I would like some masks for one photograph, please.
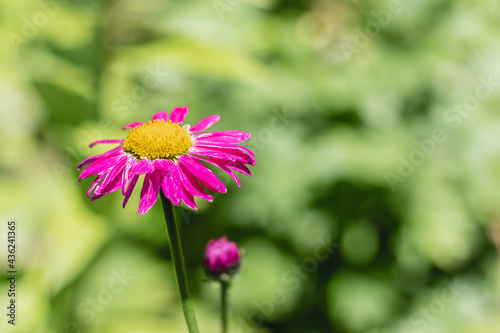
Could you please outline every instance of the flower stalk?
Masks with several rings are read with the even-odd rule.
[[[228,323],[228,309],[227,300],[229,284],[229,281],[224,280],[220,280],[221,288],[221,319],[222,333],[227,333]]]
[[[179,232],[176,222],[172,203],[171,203],[160,190],[160,196],[165,217],[170,246],[171,254],[179,290],[181,298],[182,306],[187,325],[190,333],[199,333],[198,328],[192,303],[189,294],[188,282]]]

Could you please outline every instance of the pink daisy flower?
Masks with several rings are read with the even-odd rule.
[[[125,207],[135,187],[140,175],[145,175],[140,197],[138,213],[144,214],[153,206],[157,199],[160,190],[175,205],[180,205],[182,201],[190,208],[197,210],[194,196],[213,202],[213,197],[205,189],[221,193],[227,192],[227,188],[203,162],[214,165],[230,175],[240,188],[240,182],[234,171],[250,176],[250,172],[246,165],[255,165],[254,155],[252,151],[237,144],[250,138],[250,134],[237,130],[201,133],[220,120],[219,115],[212,115],[203,119],[193,126],[182,124],[189,110],[187,106],[173,108],[170,116],[165,112],[157,112],[148,123],[132,122],[122,128],[131,130],[126,140],[102,140],[91,143],[90,147],[99,144],[119,144],[119,146],[110,150],[103,154],[87,158],[78,165],[78,170],[87,165],[80,175],[79,180],[92,176],[97,176],[88,192],[88,197],[94,200],[106,194],[120,189],[124,197],[123,207]]]

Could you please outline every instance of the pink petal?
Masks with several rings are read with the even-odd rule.
[[[229,148],[214,147],[202,146],[198,146],[196,145],[189,150],[189,153],[203,155],[210,157],[227,160],[234,161],[242,162],[247,164],[254,165],[255,161],[253,157],[237,149]]]
[[[110,193],[120,188],[121,186],[121,181],[123,170],[128,156],[122,156],[122,158],[117,161],[115,166],[111,170],[108,174],[103,182],[97,186],[94,193],[99,195],[104,194]]]
[[[100,140],[98,141],[93,142],[88,146],[91,148],[96,145],[99,144],[109,144],[120,143],[120,144],[124,142],[124,140]]]
[[[143,125],[145,123],[141,122],[132,122],[122,127],[122,129],[131,129],[137,126]]]
[[[171,161],[167,161],[168,175],[165,171],[163,178],[162,185],[162,189],[164,194],[174,205],[178,205],[181,203],[183,195],[182,191],[182,185],[180,179],[179,173],[175,164]]]
[[[250,149],[240,145],[228,143],[217,143],[215,144],[207,143],[203,141],[195,141],[195,146],[198,147],[205,147],[212,148],[225,149],[223,150],[229,149],[243,151],[245,152],[252,157],[255,158],[255,155]]]
[[[197,133],[203,131],[207,129],[211,126],[219,121],[220,117],[221,116],[216,115],[212,115],[203,119],[189,129],[190,133]]]
[[[248,148],[235,144],[205,144],[204,143],[200,144],[200,146],[201,147],[213,148],[222,150],[230,153],[234,151],[236,155],[247,157],[249,158],[251,162],[246,164],[249,164],[253,166],[255,163],[255,154]]]
[[[158,120],[164,120],[166,123],[169,119],[169,116],[167,112],[161,111],[159,111],[154,115],[152,119],[153,121]]]
[[[212,132],[200,134],[195,135],[195,139],[200,142],[206,143],[211,144],[209,143],[220,144],[227,144],[225,143],[234,144],[239,143],[247,140],[250,138],[250,134],[245,132],[239,131],[224,131]]]
[[[175,107],[172,112],[171,115],[170,119],[172,122],[173,123],[177,123],[182,124],[182,123],[184,120],[189,111],[189,108],[186,106],[182,106],[184,107]]]
[[[129,173],[132,166],[135,165],[135,161],[134,163],[135,158],[131,156],[127,156],[127,159],[125,163],[124,170],[123,170],[121,179],[122,185],[121,184],[122,191],[122,195],[126,195],[125,194],[127,188],[127,184],[129,180]]]
[[[214,165],[218,167],[231,176],[236,183],[239,188],[241,187],[241,184],[238,178],[235,173],[219,160],[211,158],[207,158],[195,156],[193,156],[194,158],[205,161]]]
[[[189,156],[182,156],[178,158],[179,164],[186,169],[190,173],[196,177],[205,187],[212,191],[216,191],[222,193],[226,193],[227,189],[225,185],[221,182],[213,172],[204,165],[196,160]]]
[[[106,174],[107,173],[101,173],[103,174],[98,174],[98,175],[87,193],[87,197],[91,198],[90,197],[93,190],[99,182],[103,180],[105,178]]]
[[[197,181],[195,177],[184,167],[179,163],[180,168],[178,169],[179,171],[180,179],[185,188],[193,195],[204,199],[210,202],[213,202],[213,197],[207,193]]]
[[[238,147],[240,149],[244,151],[250,155],[254,158],[255,158],[255,153],[248,148],[246,147],[235,145],[230,145],[233,146]],[[254,160],[254,164],[251,165],[254,165],[255,163],[255,162]],[[229,145],[224,145],[227,146]]]
[[[197,208],[194,198],[194,197],[186,188],[181,182],[181,186],[182,192],[181,190],[182,198],[183,202],[190,208],[194,210],[198,210],[198,206]]]
[[[248,176],[251,176],[251,173],[247,166],[243,163],[236,162],[230,161],[221,161],[221,163],[224,163],[227,167],[231,169],[239,172]]]
[[[130,181],[126,190],[123,204],[123,208],[125,207],[134,189],[136,184],[139,177],[139,175],[133,175],[130,179]]]
[[[160,172],[156,171],[145,176],[143,187],[141,191],[140,201],[138,213],[140,214],[144,214],[152,208],[157,199],[161,183],[160,180]]]
[[[92,201],[93,201],[100,198],[101,197],[105,195],[103,194],[96,194],[94,191],[94,193],[90,199]]]
[[[121,153],[117,153],[114,155],[110,155],[99,159],[88,166],[82,171],[79,177],[80,180],[88,177],[92,175],[104,172],[110,169],[115,165],[116,161],[120,159],[122,155]]]
[[[132,167],[129,172],[131,175],[142,174],[147,174],[151,173],[155,170],[153,162],[146,159],[140,160],[136,159],[135,163]]]
[[[84,166],[102,158],[113,154],[121,150],[121,147],[117,147],[110,150],[107,152],[102,154],[89,157],[83,160],[77,167],[78,171],[79,170]]]
[[[166,172],[170,172],[170,166],[169,162],[172,163],[174,163],[170,160],[162,159],[158,159],[153,161],[154,168],[157,170],[160,170]]]
[[[221,164],[229,168],[230,169],[237,171],[248,176],[251,176],[251,172],[245,164],[241,162],[237,162],[225,160],[221,160],[213,158],[208,158],[207,161],[213,161],[216,163]]]

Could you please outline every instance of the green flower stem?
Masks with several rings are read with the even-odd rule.
[[[222,329],[222,333],[227,333],[228,322],[227,320],[228,316],[227,295],[227,291],[229,286],[229,282],[224,280],[220,280],[221,286],[221,317]]]
[[[183,311],[188,327],[190,333],[199,333],[198,328],[193,307],[189,295],[188,282],[184,260],[179,233],[176,222],[172,203],[171,203],[160,190],[160,195],[161,199],[166,222],[170,245],[170,249],[175,270],[178,285],[181,298]]]

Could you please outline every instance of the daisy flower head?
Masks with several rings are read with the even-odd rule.
[[[118,144],[118,146],[102,154],[87,158],[78,165],[78,170],[85,168],[79,176],[79,180],[92,176],[97,176],[86,195],[93,200],[97,199],[105,194],[120,190],[124,196],[123,207],[127,204],[140,176],[145,175],[141,191],[138,213],[144,214],[154,205],[161,190],[173,205],[180,205],[182,201],[190,208],[197,210],[194,196],[213,202],[213,196],[207,190],[222,193],[227,192],[227,188],[203,162],[216,166],[231,176],[240,188],[240,182],[234,170],[249,176],[251,175],[247,165],[255,165],[255,156],[252,151],[237,144],[249,139],[251,134],[237,130],[210,132],[203,132],[221,119],[218,115],[212,115],[203,119],[193,126],[182,124],[189,110],[187,106],[173,108],[171,115],[162,111],[155,114],[150,122],[132,122],[122,128],[131,131],[125,140],[102,140],[91,143],[90,147],[99,144]]]

